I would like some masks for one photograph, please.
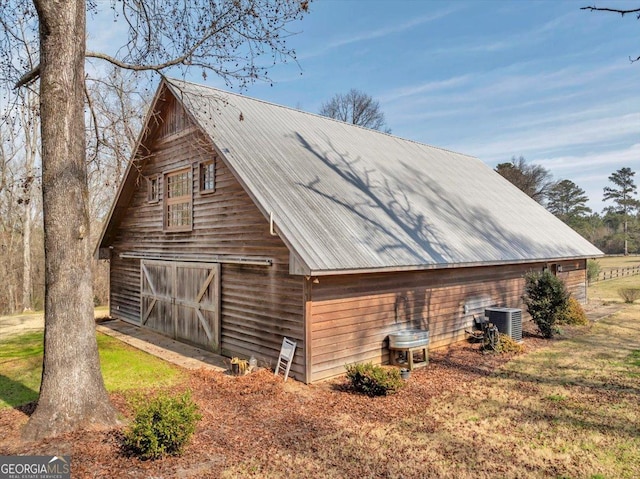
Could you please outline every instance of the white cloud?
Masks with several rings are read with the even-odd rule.
[[[473,106],[480,103],[485,107],[489,107],[496,103],[507,104],[515,108],[534,105],[540,101],[546,101],[541,95],[548,96],[551,91],[562,92],[562,96],[556,96],[557,99],[565,98],[569,95],[587,94],[590,89],[583,89],[586,85],[599,83],[628,68],[628,66],[617,63],[605,65],[598,68],[582,67],[569,67],[548,71],[540,71],[539,67],[529,62],[511,64],[506,67],[485,71],[478,71],[445,79],[404,86],[389,91],[378,97],[384,102],[390,103],[411,98],[409,103],[402,106],[409,108],[427,104],[431,110],[440,104],[448,110],[452,104],[462,104]],[[637,74],[631,73],[629,78],[616,81],[631,84],[637,81]]]
[[[357,32],[351,35],[330,40],[321,48],[314,51],[308,52],[297,57],[302,60],[323,55],[334,49],[348,45],[376,39],[403,32],[444,17],[449,15],[459,10],[459,7],[451,7],[441,11],[418,17],[396,25],[391,25],[365,32]]]
[[[570,147],[594,145],[601,143],[610,143],[631,137],[640,138],[640,113],[630,113],[617,116],[611,116],[572,122],[551,124],[543,128],[528,129],[524,128],[510,134],[498,136],[496,140],[481,143],[474,145],[466,145],[467,151],[487,161],[499,161],[514,154],[523,154],[526,158],[528,154],[544,155],[551,151],[560,151]]]
[[[430,54],[445,55],[472,53],[490,53],[508,50],[520,50],[525,46],[543,43],[549,36],[549,35],[559,28],[565,28],[568,20],[574,13],[566,14],[551,20],[544,24],[523,32],[513,34],[506,37],[502,34],[502,39],[498,40],[488,40],[484,42],[478,43],[476,38],[474,42],[458,43],[443,47],[430,49]]]
[[[473,76],[467,74],[449,78],[444,80],[431,81],[424,83],[399,88],[389,91],[389,92],[378,97],[383,102],[392,102],[399,99],[427,93],[437,92],[451,88],[459,87],[469,83]]]
[[[640,142],[625,148],[603,151],[595,153],[589,153],[580,156],[574,155],[544,158],[539,159],[535,162],[557,173],[564,172],[577,173],[577,178],[581,178],[587,180],[591,180],[602,177],[599,173],[594,173],[595,169],[617,165],[610,171],[629,165],[640,165]]]

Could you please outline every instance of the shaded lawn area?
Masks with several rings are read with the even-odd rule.
[[[340,478],[348,477],[379,478],[513,478],[517,477],[610,478],[640,478],[640,305],[634,305],[600,322],[586,327],[563,327],[563,335],[549,342],[531,336],[525,341],[530,351],[509,361],[507,357],[481,354],[475,345],[461,344],[449,349],[432,352],[429,367],[414,371],[405,388],[392,397],[370,398],[350,393],[342,378],[309,387],[292,381],[284,383],[267,370],[237,378],[210,371],[185,372],[186,380],[170,386],[176,393],[190,387],[204,417],[183,457],[144,462],[124,454],[120,447],[122,431],[85,431],[38,443],[21,444],[17,432],[28,416],[15,409],[0,410],[0,454],[71,454],[74,477],[257,478],[305,477]],[[131,415],[128,400],[140,391],[122,388],[110,396],[126,417]]]
[[[102,370],[106,388],[111,392],[171,386],[185,377],[182,370],[108,336],[98,333],[97,337]],[[43,352],[43,331],[19,335],[0,341],[0,409],[23,405],[37,399],[41,377]]]

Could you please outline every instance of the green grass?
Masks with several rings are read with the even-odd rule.
[[[103,334],[98,334],[97,337],[102,370],[106,388],[110,392],[131,390],[132,389],[141,390],[157,387],[169,386],[180,381],[183,375],[179,368]],[[16,336],[0,342],[0,408],[15,407],[37,399],[41,377],[43,350],[43,332],[36,332]]]
[[[627,371],[626,373],[628,376],[637,378],[640,377],[640,350],[633,350],[624,360],[623,365],[627,367]]]
[[[632,352],[627,359],[627,362],[632,366],[634,366],[640,368],[640,350],[634,350],[636,351],[632,351]]]
[[[550,401],[559,402],[564,401],[568,398],[564,395],[560,394],[552,394],[547,396],[546,395],[546,399]]]
[[[0,408],[13,407],[33,401],[37,399],[42,369],[42,350],[43,332],[35,332],[12,337],[6,340],[0,341]]]

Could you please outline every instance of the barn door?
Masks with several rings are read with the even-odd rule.
[[[187,263],[167,261],[141,260],[141,324],[177,339],[198,345],[218,353],[220,341],[220,316],[219,312],[220,292],[220,265],[216,263]]]
[[[176,339],[186,340],[214,351],[219,352],[219,339],[220,335],[219,318],[220,264],[203,264],[175,263],[175,306],[177,321],[175,321],[176,331]]]
[[[167,262],[145,260],[141,260],[141,324],[170,336],[174,337],[173,316],[173,279],[171,263]]]

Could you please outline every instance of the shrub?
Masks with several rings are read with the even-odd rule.
[[[380,396],[394,393],[405,385],[402,381],[400,371],[396,368],[384,368],[380,366],[374,366],[371,362],[362,364],[354,364],[345,366],[347,371],[347,377],[355,390],[369,396]]]
[[[562,324],[581,325],[588,325],[588,320],[586,314],[580,303],[574,298],[570,297],[568,301],[567,306],[565,310],[559,319]]]
[[[523,298],[528,311],[543,337],[551,339],[556,331],[555,324],[566,309],[569,295],[563,282],[548,270],[541,273],[537,272],[530,272],[525,275],[525,294]]]
[[[632,303],[636,300],[640,298],[640,288],[622,288],[618,290],[618,293],[625,303]]]
[[[197,405],[191,398],[190,392],[186,391],[183,395],[173,397],[162,394],[152,400],[137,407],[134,420],[130,427],[125,432],[125,446],[142,459],[154,459],[169,455],[180,455],[194,432],[196,424],[201,418]]]
[[[525,348],[523,344],[517,342],[510,336],[506,334],[500,333],[499,340],[497,348],[497,352],[505,354],[511,353],[520,354],[524,352]]]
[[[587,261],[587,279],[589,284],[593,283],[593,282],[597,281],[601,269],[599,263],[595,260],[591,259]]]

